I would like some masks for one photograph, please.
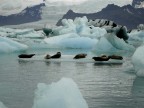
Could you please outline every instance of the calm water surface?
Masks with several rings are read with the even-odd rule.
[[[17,57],[17,53],[14,54],[0,55],[0,100],[9,108],[32,108],[33,104],[34,96],[34,92],[36,89],[38,83],[44,83],[49,84],[54,81],[59,81],[63,77],[71,78],[78,84],[79,88],[87,102],[90,108],[144,108],[144,78],[137,78],[134,73],[134,70],[131,63],[130,58],[126,58],[124,64],[114,65],[115,64],[107,65],[103,65],[91,63],[84,63],[62,62],[55,62],[33,61],[19,61]],[[70,54],[74,54],[80,52],[79,50],[66,50],[61,53]],[[45,53],[48,51],[33,51],[39,54]],[[84,53],[88,51],[83,51]]]

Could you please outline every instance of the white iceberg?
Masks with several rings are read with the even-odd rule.
[[[100,38],[100,39],[94,48],[93,51],[98,52],[103,52],[101,53],[110,52],[125,51],[132,51],[132,52],[136,49],[131,45],[130,45],[124,41],[124,40],[119,38],[113,33],[109,33],[107,34],[103,37]]]
[[[27,45],[21,44],[8,38],[4,37],[0,37],[0,53],[8,53],[12,52],[23,51],[27,49],[29,47]]]
[[[0,103],[0,108],[7,108],[1,101]]]
[[[136,75],[139,76],[143,76],[144,78],[144,58],[143,60],[144,56],[144,45],[142,46],[141,46],[138,48],[137,49],[133,55],[132,58],[132,62],[134,66],[135,72],[136,70]]]
[[[0,36],[4,37],[17,38],[44,38],[45,36],[42,31],[36,31],[33,29],[16,29],[8,28],[0,27]]]
[[[83,18],[77,17],[74,21],[70,19],[63,19],[62,22],[63,26],[59,27],[53,29],[53,35],[60,35],[72,33],[75,33],[81,36],[85,37],[98,38],[102,36],[108,32],[103,28],[96,27],[88,25],[88,21],[87,17],[81,17]]]
[[[34,32],[30,32],[25,34],[20,34],[18,35],[17,33],[17,38],[19,39],[24,38],[37,39],[41,39],[45,38],[45,34],[44,36],[43,32],[39,31],[40,32],[32,31]]]
[[[62,79],[58,82],[56,83],[52,83],[51,85],[47,85],[43,83],[38,84],[38,87],[36,91],[35,90],[35,95],[34,104],[32,108],[88,108],[88,106],[81,93],[78,88],[78,87],[75,82],[72,79],[64,78]]]
[[[70,34],[66,34],[52,37],[48,38],[47,38],[43,41],[49,45],[49,47],[56,48],[76,48],[87,49],[91,49],[96,44],[98,40],[96,39],[92,39],[88,37],[82,37],[75,33],[68,33]]]
[[[144,41],[144,31],[140,30],[142,31],[134,31],[130,33],[129,34],[129,40],[138,41]]]
[[[42,30],[36,31],[33,29],[16,29],[8,28],[0,27],[0,36],[3,37],[7,37],[12,40],[16,41],[16,42],[24,44],[28,46],[30,47],[28,48],[37,48],[35,49],[42,48],[48,48],[46,44],[42,43],[44,38],[46,38],[46,37]],[[2,44],[6,46],[7,46],[7,48],[12,49],[14,48],[10,48],[14,46],[11,46],[11,47],[3,43],[0,44]],[[10,49],[9,52],[11,52]]]

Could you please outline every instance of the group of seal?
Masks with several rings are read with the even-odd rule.
[[[47,59],[57,59],[61,57],[61,52],[57,52],[55,55],[51,56],[48,54],[43,58]],[[79,59],[84,58],[88,55],[87,54],[81,53],[82,54],[78,54],[72,59]]]
[[[109,56],[103,55],[100,57],[95,57],[91,58],[94,59],[96,61],[107,61],[111,58]]]
[[[108,61],[109,59],[122,60],[123,60],[123,57],[122,56],[114,55],[109,56],[103,55],[98,57],[94,57],[91,59],[94,59],[96,61]],[[48,54],[43,58],[47,59],[56,59],[61,58],[61,52],[57,52],[57,53],[51,56]],[[82,53],[75,55],[76,56],[72,59],[79,59],[86,58],[87,54],[83,53]],[[21,58],[31,58],[36,54],[22,54],[17,57]]]
[[[94,59],[96,61],[108,61],[109,59],[122,60],[123,60],[123,57],[122,56],[114,55],[109,56],[103,55],[99,57],[95,57],[91,58]]]
[[[43,58],[48,59],[60,58],[61,56],[61,52],[57,52],[55,55],[51,56],[48,54]],[[31,58],[36,54],[21,54],[17,56],[20,58]]]
[[[61,57],[61,52],[57,52],[55,55],[51,56],[48,54],[43,58],[47,59],[57,59]]]

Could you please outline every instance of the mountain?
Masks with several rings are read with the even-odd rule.
[[[9,25],[16,25],[25,23],[38,21],[41,20],[42,8],[43,7],[46,5],[43,3],[41,3],[41,4],[30,7],[28,7],[21,12],[17,14],[14,14],[6,16],[0,16],[0,26]]]
[[[138,8],[144,8],[144,0],[133,0],[132,5],[133,7]]]
[[[129,5],[128,5],[121,7],[118,6],[113,4],[108,4],[106,8],[103,8],[100,12],[87,14],[83,13],[76,13],[71,10],[68,11],[57,23],[58,26],[61,25],[61,20],[64,19],[75,19],[77,17],[87,16],[88,19],[94,19],[92,20],[99,19],[105,19],[113,21],[118,24],[121,25],[127,26],[128,29],[132,29],[136,28],[138,24],[144,23],[144,9],[142,8],[134,8],[133,6]]]

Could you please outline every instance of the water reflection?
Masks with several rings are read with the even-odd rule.
[[[125,74],[132,72],[134,68],[131,68],[131,64],[129,59],[122,64],[104,64],[77,62],[59,62],[55,61],[32,60],[18,60],[16,55],[8,56],[9,55],[1,57],[0,68],[0,100],[9,108],[32,108],[34,95],[34,91],[37,87],[37,83],[44,83],[49,84],[53,82],[57,81],[63,77],[68,77],[74,79],[78,85],[80,89],[90,108],[144,108],[144,88],[143,86],[144,82],[144,78],[136,78],[134,82],[135,74]]]
[[[18,60],[18,63],[21,65],[25,65],[33,63],[34,61],[21,60]]]
[[[123,63],[94,63],[94,66],[112,66],[113,68],[113,66],[117,67],[122,66]]]
[[[61,66],[61,62],[58,62],[54,61],[56,62],[50,61],[45,61],[45,63],[48,67],[49,66],[53,64],[56,66],[54,67],[60,67]]]
[[[132,90],[132,95],[135,102],[135,106],[138,108],[144,108],[144,103],[143,105],[144,101],[144,78],[137,77],[134,81],[133,83]]]
[[[47,61],[45,61],[45,64],[48,66],[50,66],[51,62]]]

